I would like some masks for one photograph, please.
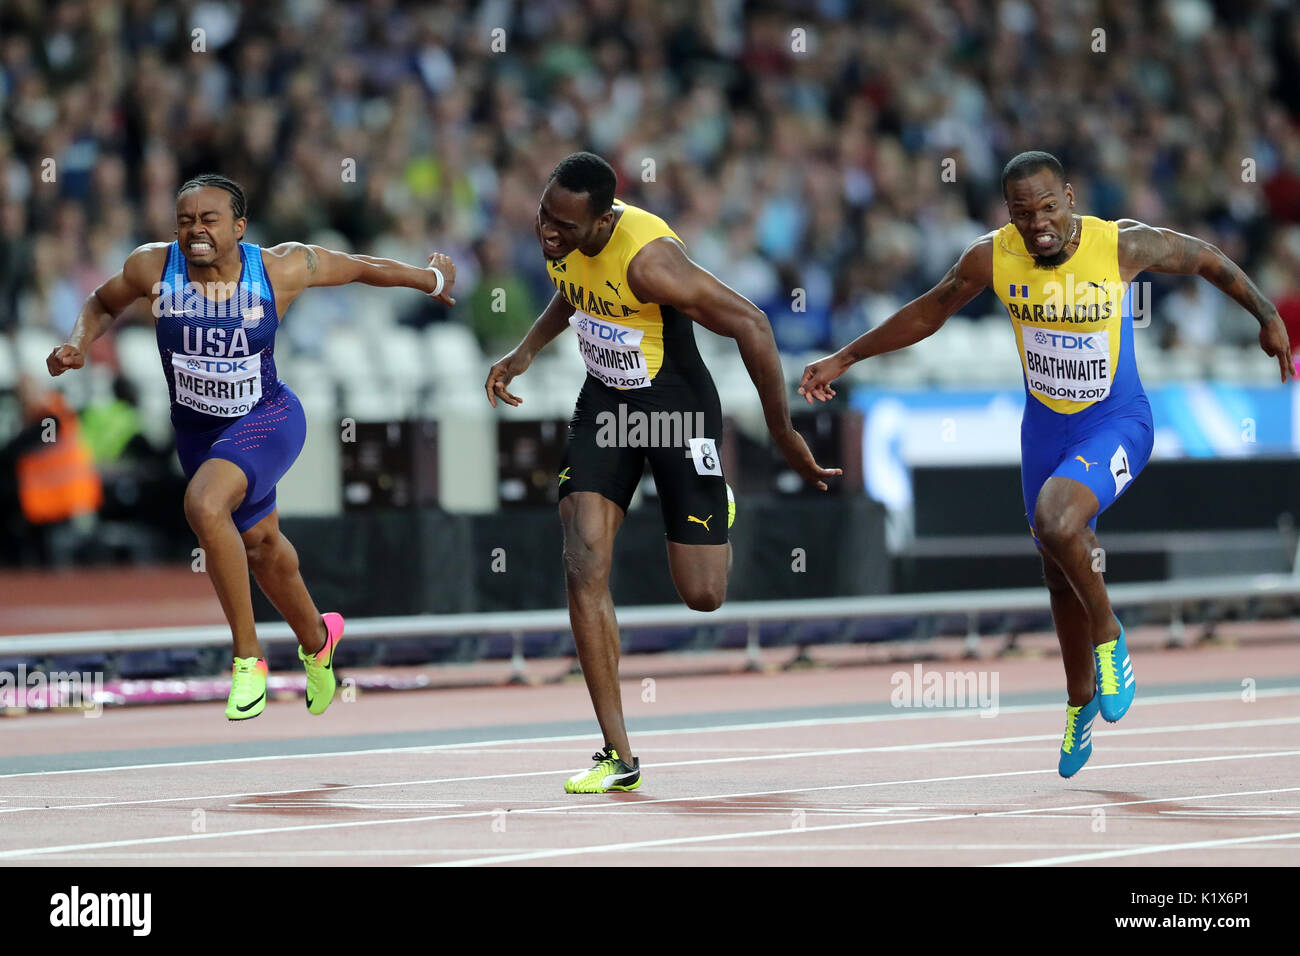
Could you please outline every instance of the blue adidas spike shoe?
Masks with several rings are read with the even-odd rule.
[[[1124,629],[1121,624],[1121,632],[1116,640],[1094,647],[1098,692],[1101,716],[1108,722],[1115,722],[1121,719],[1129,709],[1134,699],[1136,687],[1131,657],[1126,645]]]
[[[1067,722],[1060,753],[1059,772],[1063,778],[1071,777],[1086,764],[1092,752],[1091,733],[1092,725],[1098,713],[1100,695],[1095,694],[1091,701],[1081,706],[1067,705]]]

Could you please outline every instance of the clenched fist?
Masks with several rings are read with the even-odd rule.
[[[57,376],[71,369],[81,369],[85,363],[85,357],[81,350],[69,344],[64,344],[55,348],[47,358],[47,367],[51,376]]]
[[[427,266],[430,270],[435,269],[444,277],[445,283],[441,291],[433,298],[449,306],[455,305],[455,299],[450,296],[450,291],[454,283],[456,275],[456,268],[451,258],[444,254],[434,253],[429,258]],[[430,286],[427,291],[432,295],[433,290],[436,286],[436,277],[430,275]]]

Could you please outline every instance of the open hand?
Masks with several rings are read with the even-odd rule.
[[[842,468],[829,469],[821,467],[815,460],[803,437],[792,428],[785,436],[778,440],[778,444],[788,464],[807,481],[814,484],[821,490],[826,491],[828,487],[825,479],[842,475]]]
[[[497,398],[514,407],[519,406],[523,401],[509,392],[506,387],[514,377],[524,372],[531,363],[531,358],[521,355],[515,350],[494,364],[489,371],[485,386],[488,399],[493,408],[497,407]]]

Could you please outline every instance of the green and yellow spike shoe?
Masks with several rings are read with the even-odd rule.
[[[565,782],[565,792],[570,794],[587,793],[604,793],[610,791],[630,791],[639,788],[641,781],[638,757],[630,765],[623,761],[614,749],[608,748],[593,755],[594,767],[571,777]]]
[[[227,704],[226,715],[229,720],[241,720],[256,717],[262,713],[266,704],[266,680],[268,668],[264,658],[234,658],[232,674],[232,685]]]
[[[731,528],[734,523],[736,512],[736,505],[733,492],[728,483],[726,488],[728,507],[728,528]]]
[[[343,634],[345,619],[334,611],[321,615],[327,631],[325,643],[319,651],[312,654],[305,653],[300,644],[297,655],[303,663],[307,674],[306,701],[307,708],[312,715],[320,715],[330,706],[336,690],[336,679],[333,667],[334,652]]]

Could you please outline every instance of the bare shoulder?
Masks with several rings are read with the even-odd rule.
[[[170,242],[154,242],[143,244],[135,248],[126,258],[122,271],[123,278],[142,295],[147,294],[161,278],[166,261]]]
[[[1126,273],[1135,273],[1148,269],[1176,274],[1192,274],[1197,270],[1204,244],[1200,239],[1167,228],[1155,227],[1130,218],[1115,221],[1118,228],[1117,249],[1121,270]]]
[[[309,248],[306,244],[296,241],[290,241],[267,247],[263,247],[263,251],[266,255],[275,259],[286,259],[294,255],[301,255]]]
[[[1118,229],[1118,245],[1120,256],[1129,261],[1146,263],[1154,260],[1165,250],[1168,244],[1167,231],[1133,219],[1120,219],[1115,221]]]
[[[296,241],[291,241],[263,248],[263,252],[268,258],[268,266],[276,266],[295,262],[300,264],[316,255],[310,245]]]
[[[671,236],[660,236],[646,243],[630,260],[628,270],[630,275],[634,268],[639,270],[678,267],[690,264],[683,243]]]
[[[633,256],[628,265],[627,276],[630,289],[641,301],[669,304],[673,292],[685,276],[693,269],[699,269],[687,256],[683,245],[672,236],[662,236],[648,242]]]
[[[135,248],[128,256],[126,262],[132,265],[150,266],[157,264],[160,269],[165,263],[170,242],[152,242],[143,244]]]
[[[945,302],[963,295],[972,296],[980,288],[990,285],[993,280],[993,251],[997,231],[992,231],[977,238],[968,245],[954,265],[939,283],[940,300]]]
[[[319,268],[319,253],[316,247],[297,241],[290,241],[263,249],[266,267],[272,278],[287,281],[297,278],[303,280],[306,285],[308,275],[314,275]]]
[[[958,267],[964,272],[969,271],[971,278],[980,275],[987,275],[988,281],[992,282],[992,264],[994,244],[996,240],[997,230],[986,233],[971,242],[963,252],[958,261]]]
[[[1159,230],[1142,222],[1132,219],[1118,219],[1116,223],[1120,245],[1149,241],[1158,236]]]

